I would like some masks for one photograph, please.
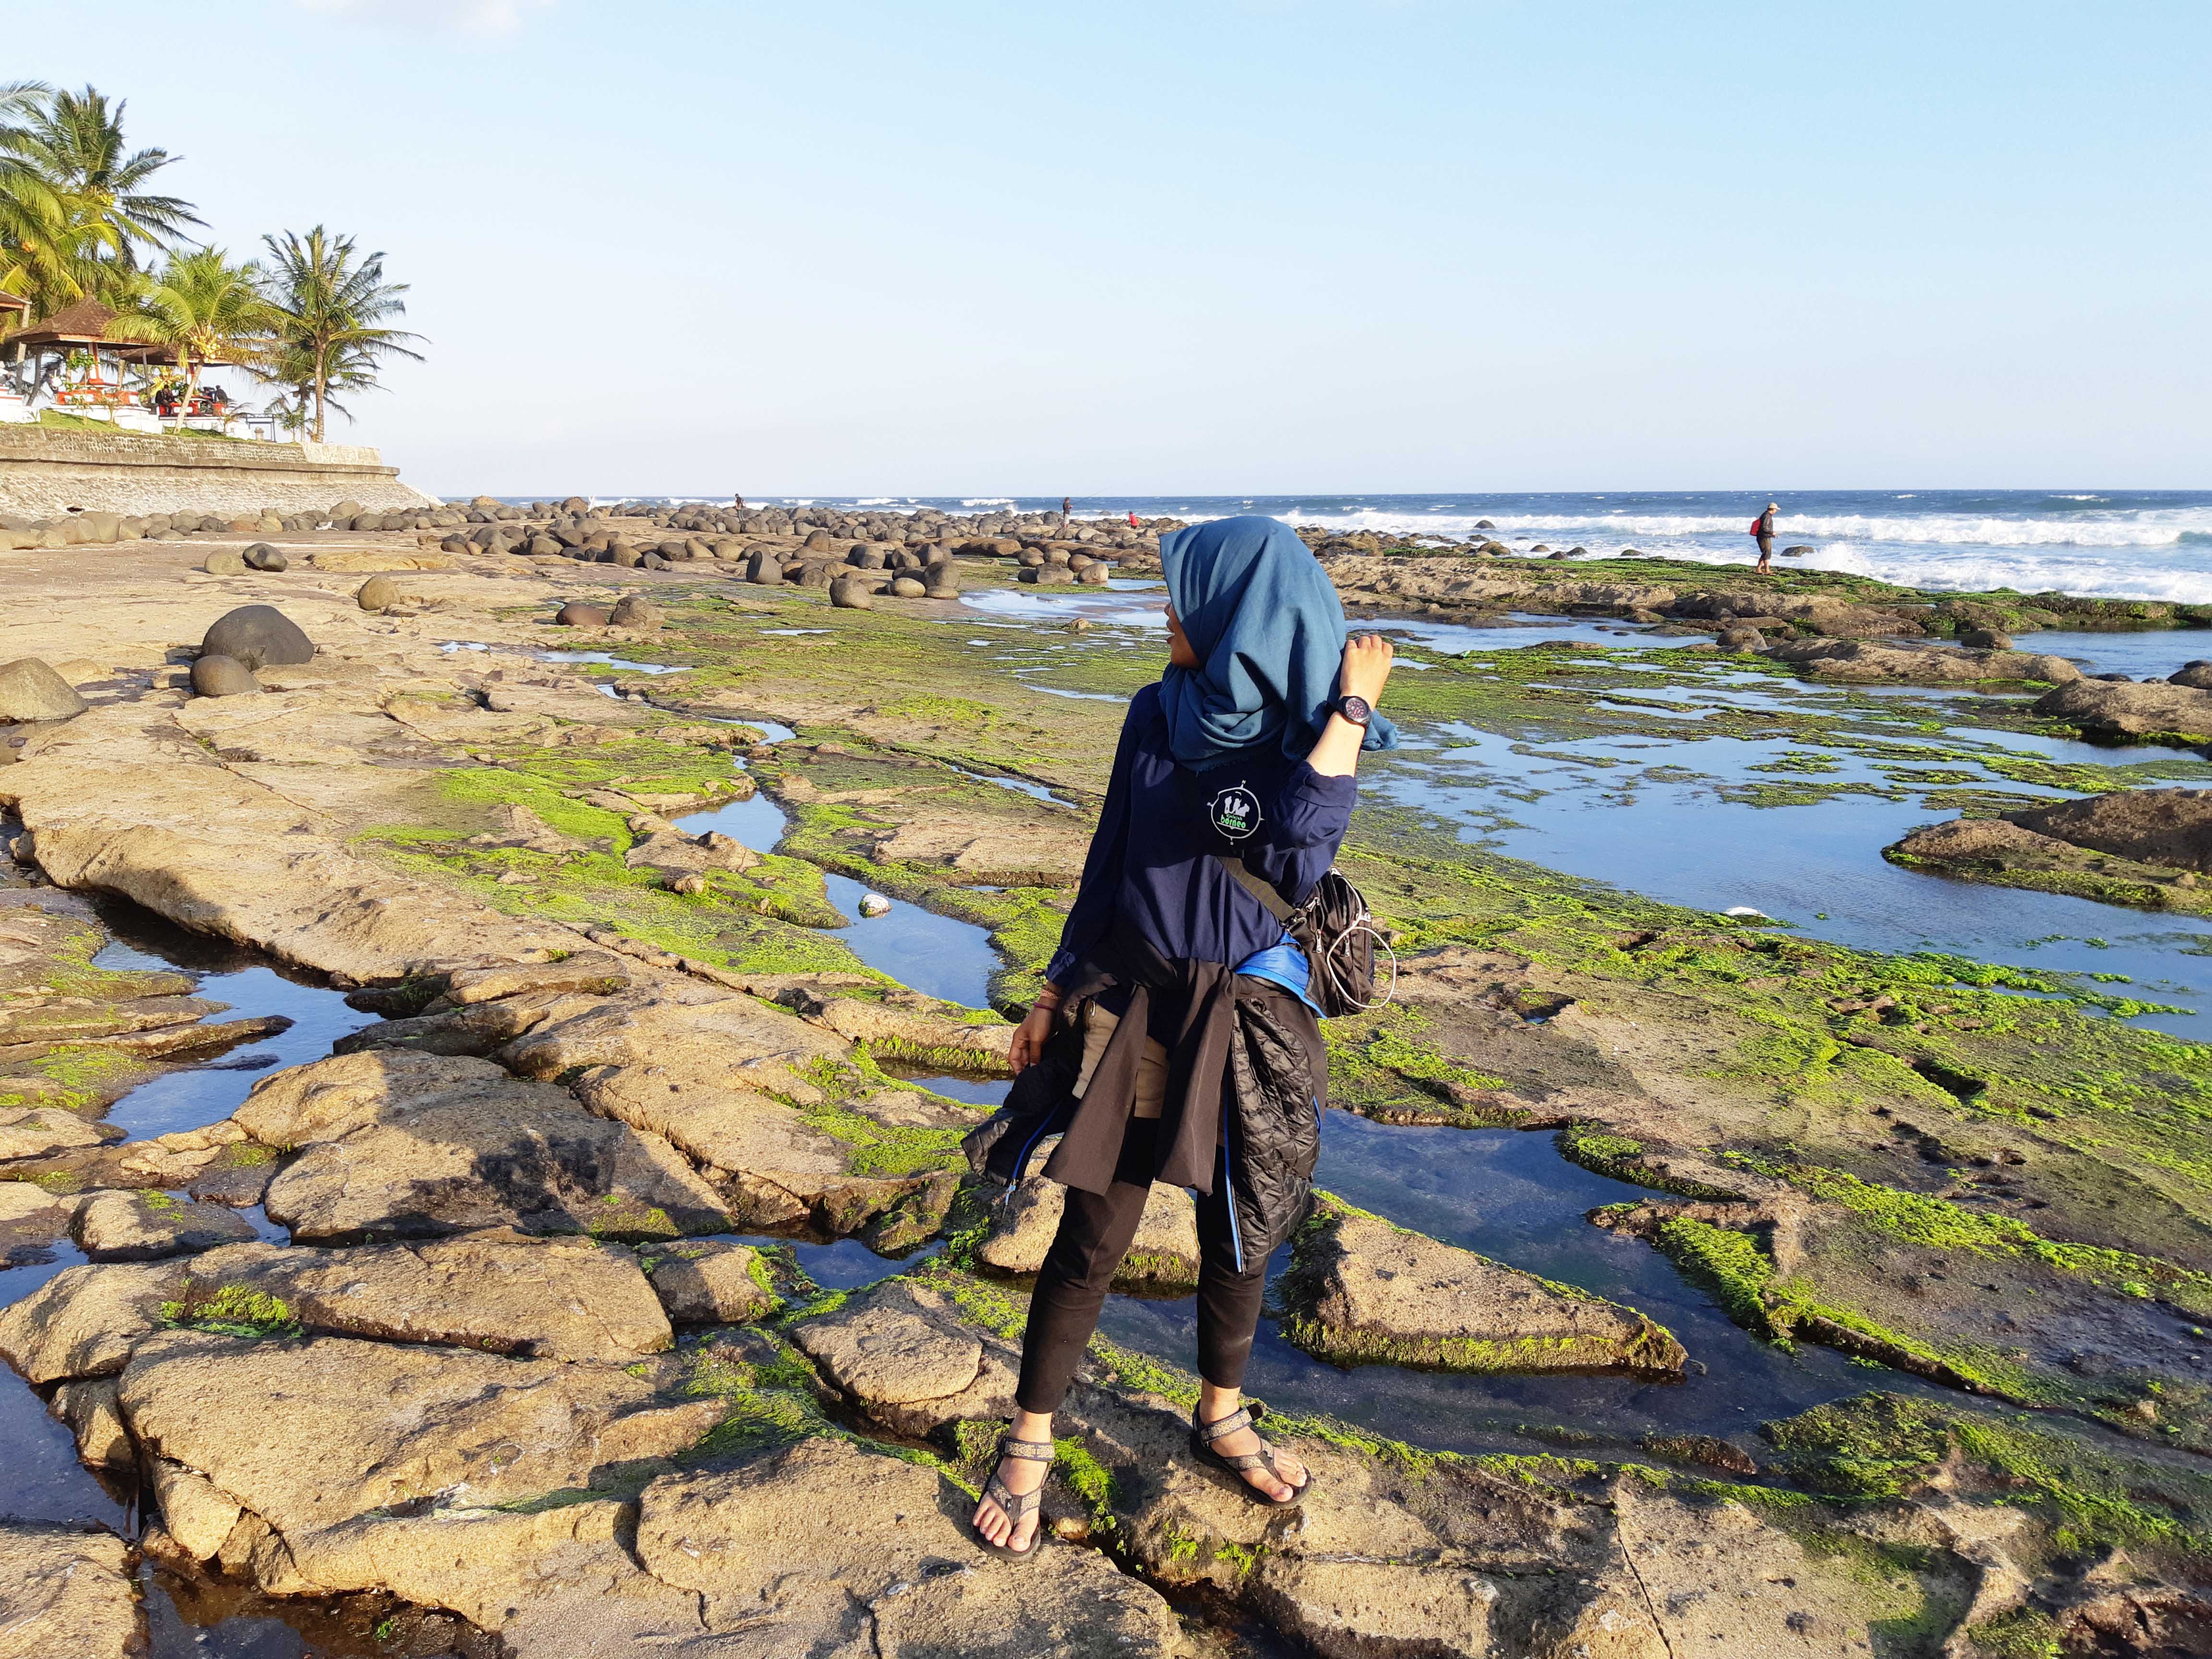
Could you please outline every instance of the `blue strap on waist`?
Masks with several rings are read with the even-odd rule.
[[[1287,933],[1279,942],[1250,956],[1235,967],[1235,973],[1267,981],[1294,994],[1317,1014],[1322,1012],[1308,994],[1310,975],[1310,964],[1303,951]]]

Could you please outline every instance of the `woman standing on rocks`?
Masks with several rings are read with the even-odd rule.
[[[1067,1188],[1063,1218],[1031,1296],[1014,1419],[973,1522],[987,1548],[1026,1559],[1040,1547],[1037,1504],[1052,1456],[1051,1427],[1156,1181],[1195,1189],[1201,1261],[1197,1315],[1200,1395],[1192,1423],[1193,1453],[1242,1481],[1255,1500],[1289,1504],[1305,1490],[1306,1470],[1266,1443],[1239,1401],[1270,1255],[1304,1213],[1328,1069],[1304,954],[1285,932],[1279,913],[1304,902],[1332,865],[1353,806],[1358,753],[1395,746],[1395,729],[1374,710],[1391,670],[1392,647],[1377,635],[1351,638],[1334,587],[1301,540],[1278,520],[1249,516],[1212,521],[1162,538],[1170,652],[1164,678],[1133,699],[1076,899],[1040,995],[1013,1038],[1008,1103],[967,1143],[977,1170],[1016,1182],[1046,1135],[1062,1135],[1043,1172]]]

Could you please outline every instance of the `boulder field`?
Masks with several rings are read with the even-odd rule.
[[[136,1571],[275,1598],[380,1595],[462,1622],[513,1656],[1222,1653],[1254,1625],[1328,1656],[1671,1659],[1686,1653],[2185,1652],[2203,1630],[2212,1486],[2200,1468],[2208,1395],[2179,1324],[2212,1314],[2185,1159],[2200,1062],[2134,1030],[2071,1005],[1912,981],[1882,959],[1363,840],[1346,858],[1401,934],[1400,1000],[1331,1029],[1334,1103],[1386,1122],[1555,1127],[1566,1156],[1651,1192],[1591,1218],[1662,1252],[1747,1328],[1866,1358],[1869,1392],[1728,1438],[1515,1429],[1494,1452],[1441,1453],[1328,1417],[1268,1414],[1316,1480],[1291,1509],[1258,1507],[1189,1454],[1190,1375],[1100,1340],[1062,1419],[1042,1557],[1014,1565],[977,1550],[963,1525],[1012,1394],[1024,1302],[1060,1194],[1039,1178],[988,1211],[956,1151],[981,1112],[897,1073],[1003,1075],[1010,1026],[868,970],[835,936],[824,869],[989,928],[1006,961],[992,996],[1018,1003],[1067,901],[1110,744],[1116,681],[1074,700],[935,655],[937,598],[897,591],[902,568],[985,582],[1142,558],[1147,537],[1038,523],[613,512],[453,507],[464,524],[283,532],[292,558],[211,575],[201,549],[151,544],[48,568],[38,657],[85,707],[15,721],[0,773],[12,853],[0,899],[0,1245],[15,1261],[69,1237],[88,1257],[0,1310],[0,1352],[100,1469],[142,1494],[142,1537],[0,1521],[0,1652],[126,1655],[143,1639]],[[1344,1365],[1622,1371],[1661,1385],[1696,1358],[1647,1316],[1322,1198],[1280,1288],[1285,1334]],[[134,1083],[271,1030],[198,997],[192,975],[92,967],[109,933],[93,902],[124,902],[344,993],[369,1023],[327,1055],[271,1071],[215,1123],[124,1139],[102,1115]],[[1850,594],[1654,592],[1611,581],[1611,603],[1787,641],[1915,621]],[[765,1234],[938,1250],[864,1290],[821,1291]],[[1173,1294],[1195,1273],[1190,1199],[1161,1190],[1121,1280]],[[603,614],[590,647],[684,672],[542,660],[571,601]],[[677,824],[759,790],[790,817],[780,841]],[[2190,830],[2094,830],[2179,878]],[[270,606],[310,647],[221,635],[209,630],[246,606]],[[1358,592],[1416,566],[1450,566],[1346,549],[1327,555]],[[1883,1183],[1889,1160],[1966,1173],[1942,1193]],[[209,653],[236,661],[252,687],[189,696]],[[2001,646],[1911,647],[2008,679]],[[2072,1133],[2085,1066],[2097,1073],[2099,1135]],[[596,556],[644,527],[665,532],[635,563]],[[599,580],[605,563],[654,584],[636,603]],[[871,604],[831,607],[829,556]],[[356,598],[377,560],[406,591]],[[1935,1387],[1885,1393],[1883,1365]],[[2091,835],[2061,813],[2032,833]]]

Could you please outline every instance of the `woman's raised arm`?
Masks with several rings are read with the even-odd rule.
[[[1359,697],[1371,707],[1379,704],[1392,667],[1394,653],[1390,642],[1380,635],[1363,634],[1352,635],[1346,644],[1338,680],[1338,696]],[[1308,757],[1314,773],[1325,777],[1353,776],[1367,728],[1346,719],[1340,712],[1333,714]]]

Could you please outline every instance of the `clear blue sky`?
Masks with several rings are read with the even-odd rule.
[[[960,494],[1867,486],[2203,486],[2212,481],[2212,328],[2207,327],[2212,9],[2201,3],[1665,4],[1218,3],[675,4],[656,0],[232,0],[222,6],[112,1],[12,13],[0,76],[96,85],[130,100],[131,134],[186,156],[169,174],[232,249],[320,219],[387,252],[429,360],[397,371],[353,430],[433,489]]]

